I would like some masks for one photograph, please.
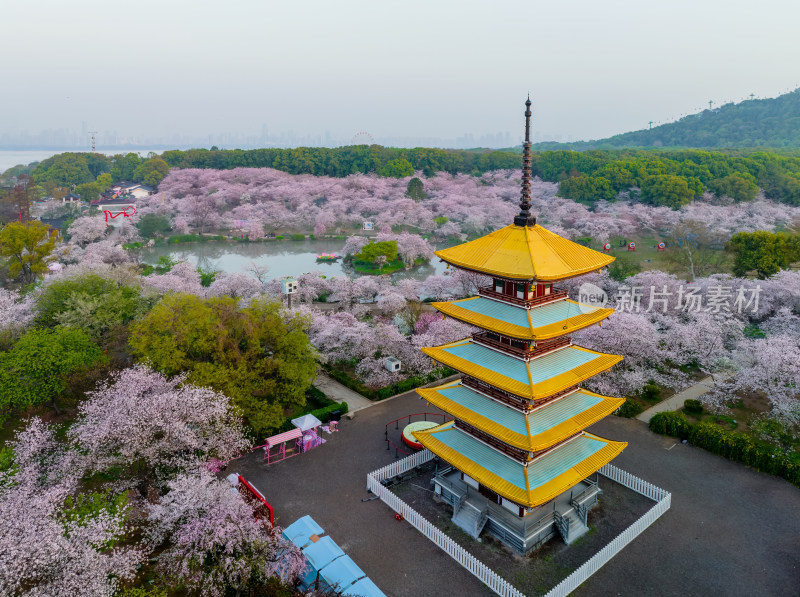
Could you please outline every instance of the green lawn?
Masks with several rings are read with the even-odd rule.
[[[378,268],[372,263],[356,259],[352,261],[355,271],[362,274],[373,275],[381,275],[390,274],[405,269],[405,265],[401,258],[396,259],[387,263],[383,267]],[[415,262],[414,266],[422,265],[427,262],[423,259],[419,259]]]

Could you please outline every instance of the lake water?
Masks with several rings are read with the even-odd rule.
[[[329,239],[299,241],[285,240],[254,243],[236,243],[220,241],[172,245],[164,245],[141,249],[141,258],[144,263],[155,265],[161,256],[172,256],[174,260],[187,261],[205,269],[225,271],[229,273],[238,272],[246,272],[253,262],[262,267],[268,266],[268,278],[280,278],[286,276],[296,276],[314,271],[319,271],[328,277],[352,275],[344,270],[340,260],[333,263],[316,262],[316,255],[323,252],[341,254],[345,241]],[[435,257],[430,264],[416,267],[409,271],[402,270],[392,274],[392,279],[411,278],[423,280],[431,275],[444,273],[446,266]]]

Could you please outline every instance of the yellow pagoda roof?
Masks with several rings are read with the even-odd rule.
[[[624,403],[625,399],[607,397],[582,389],[548,403],[538,409],[525,413],[491,399],[455,381],[435,388],[418,389],[417,393],[431,404],[512,446],[531,452],[543,450],[573,435],[612,413]]]
[[[610,441],[586,432],[555,447],[526,465],[498,451],[458,428],[451,422],[430,430],[415,432],[414,436],[419,443],[438,456],[494,492],[518,504],[528,507],[535,507],[548,502],[569,489],[610,462],[626,447],[627,443]]]
[[[449,302],[437,302],[431,303],[437,310],[446,315],[484,329],[508,336],[528,340],[544,340],[568,334],[600,322],[612,314],[615,310],[607,308],[599,308],[566,299],[546,304],[528,309],[483,297],[472,297]]]
[[[538,225],[525,227],[510,225],[475,240],[435,252],[442,260],[458,267],[510,279],[552,281],[568,278],[597,270],[610,264],[615,258],[566,239]]]
[[[608,369],[622,360],[621,356],[596,352],[579,346],[573,345],[550,352],[527,362],[509,355],[475,343],[469,339],[439,346],[420,348],[427,355],[445,365],[500,389],[531,400],[541,399],[574,386]]]

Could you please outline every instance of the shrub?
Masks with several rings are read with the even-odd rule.
[[[645,400],[652,401],[658,401],[661,396],[661,389],[656,383],[650,382],[643,387],[639,395]]]
[[[414,376],[377,390],[376,396],[379,401],[408,391],[451,375],[456,372],[448,367],[442,367],[433,371],[426,375],[418,376]]]
[[[674,412],[661,412],[653,416],[649,423],[650,429],[656,433],[678,437],[683,439],[688,438],[692,427],[691,425],[682,413]]]
[[[325,371],[334,379],[343,385],[370,399],[376,399],[376,392],[368,388],[359,381],[351,377],[345,373],[339,370],[329,366],[324,366]]]
[[[68,393],[79,388],[85,375],[108,362],[101,349],[81,330],[68,327],[59,327],[54,329],[38,328],[30,330],[17,341],[11,350],[0,354],[0,422],[4,421],[10,413],[49,402],[52,408],[58,413],[57,401]]]
[[[291,240],[296,241],[302,241],[306,238],[304,234],[297,233],[291,235]]]
[[[201,266],[196,269],[200,276],[201,287],[209,287],[215,281],[216,277],[220,272],[219,270],[203,269]]]
[[[346,402],[338,403],[331,401],[333,403],[325,407],[312,410],[305,410],[301,413],[293,414],[286,418],[283,424],[276,432],[283,432],[288,431],[294,428],[291,420],[307,414],[313,415],[323,423],[329,422],[334,414],[338,411],[338,415],[344,415],[350,410]]]
[[[684,411],[691,414],[696,415],[702,414],[703,410],[703,406],[701,401],[693,399],[688,399],[684,401]]]
[[[785,452],[779,448],[763,443],[744,433],[727,430],[711,422],[701,422],[693,425],[686,420],[682,413],[674,412],[663,412],[656,415],[650,420],[650,429],[654,432],[686,439],[693,445],[733,461],[741,463],[763,472],[783,477],[796,486],[800,486],[800,454],[793,452]]]
[[[311,411],[311,414],[320,420],[321,422],[326,423],[330,421],[333,414],[338,411],[338,414],[342,415],[348,412],[349,408],[346,402],[336,403],[324,408]]]
[[[140,235],[145,238],[154,238],[158,236],[165,236],[171,230],[169,218],[165,216],[152,213],[148,213],[141,217],[136,225]]]
[[[281,240],[285,238],[286,237],[282,235],[278,235],[274,238],[276,238],[276,240]]]
[[[336,404],[336,402],[330,399],[327,395],[317,388],[311,385],[306,392],[306,407],[321,408]]]
[[[628,399],[616,412],[617,416],[627,418],[631,418],[635,417],[643,411],[643,406],[639,402],[632,400]]]

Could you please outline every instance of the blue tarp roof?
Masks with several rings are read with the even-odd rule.
[[[310,539],[312,535],[322,535],[325,531],[310,515],[306,515],[285,528],[282,535],[302,549],[305,557],[309,565],[302,582],[307,588],[315,582],[318,571],[321,580],[332,587],[336,586],[341,590],[346,589],[342,595],[368,597],[385,597],[384,593],[375,585],[355,563],[329,536],[322,537],[315,543],[311,543]],[[362,579],[352,584],[356,579]]]
[[[320,571],[320,575],[331,588],[335,586],[342,590],[356,581],[366,576],[366,575],[355,563],[349,556],[345,556],[338,558],[325,567]]]
[[[310,515],[306,515],[284,529],[282,534],[287,540],[291,541],[298,547],[302,549],[310,543],[310,537],[313,535],[322,535],[324,532],[322,528]]]
[[[368,578],[364,578],[343,591],[342,595],[347,596],[374,597],[386,597],[384,593],[375,585],[375,583]]]
[[[310,564],[317,570],[321,569],[337,558],[345,555],[343,551],[329,536],[325,536],[315,543],[313,543],[304,548],[303,552]]]

